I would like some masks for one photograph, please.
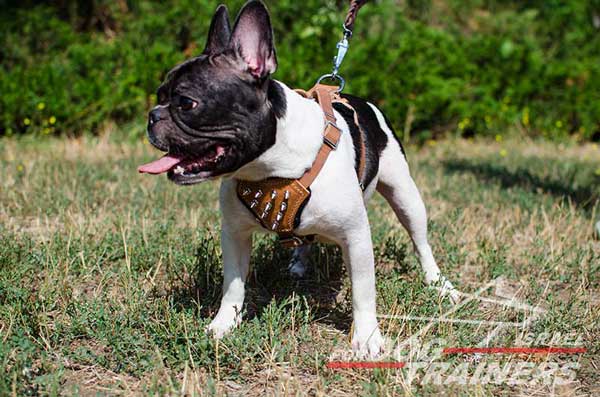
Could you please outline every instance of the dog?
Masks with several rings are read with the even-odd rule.
[[[189,185],[221,178],[220,201],[222,225],[221,238],[224,272],[223,294],[220,308],[207,329],[218,339],[240,324],[251,253],[252,233],[265,230],[236,194],[237,181],[259,181],[274,177],[297,179],[310,169],[323,143],[324,112],[316,102],[301,95],[284,84],[271,78],[278,65],[269,13],[261,1],[249,1],[240,12],[232,30],[226,6],[220,5],[212,20],[206,46],[202,54],[179,65],[169,72],[157,93],[158,105],[150,111],[147,131],[149,143],[166,153],[161,159],[140,167],[139,172],[151,174],[165,174],[178,185]],[[357,139],[355,118],[335,106],[337,125],[342,132],[337,148],[333,150],[310,189],[310,198],[301,213],[295,233],[300,236],[316,235],[320,241],[332,242],[340,246],[351,279],[353,322],[352,349],[360,356],[377,356],[385,346],[377,321],[374,257],[366,204],[376,189],[385,198],[410,235],[428,284],[437,283],[454,301],[459,297],[451,283],[442,276],[427,239],[427,218],[425,206],[410,173],[404,150],[383,113],[371,103],[353,96],[342,94],[355,110],[364,133],[365,167],[362,187],[357,178]],[[305,272],[309,250],[308,246],[299,246],[293,254],[290,271],[300,277]]]

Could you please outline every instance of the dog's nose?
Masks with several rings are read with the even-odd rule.
[[[161,115],[161,109],[158,109],[156,108],[151,111],[150,110],[149,116],[150,124],[154,124],[163,119]]]

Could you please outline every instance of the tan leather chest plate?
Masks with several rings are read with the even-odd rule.
[[[256,218],[266,229],[274,231],[280,234],[292,234],[294,230],[296,217],[298,213],[303,207],[310,196],[310,191],[300,184],[298,180],[279,178],[272,178],[255,182],[238,180],[237,193],[239,198],[254,215]]]

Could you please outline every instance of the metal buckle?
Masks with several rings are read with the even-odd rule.
[[[304,240],[301,238],[297,236],[292,236],[288,238],[284,238],[280,239],[281,246],[282,245],[286,247],[298,247],[305,244]]]
[[[346,83],[344,79],[339,75],[335,74],[326,74],[322,76],[317,80],[317,84],[319,84],[324,80],[328,79],[333,80],[338,80],[340,84],[338,90],[336,90],[337,94],[342,92],[344,88]]]
[[[327,130],[328,125],[330,125],[336,129],[341,133],[342,133],[342,130],[338,127],[336,123],[332,122],[333,121],[326,120],[325,130],[326,128]]]
[[[331,148],[332,150],[336,150],[337,148],[337,143],[336,143],[332,141],[328,138],[325,136],[323,139],[325,144]]]

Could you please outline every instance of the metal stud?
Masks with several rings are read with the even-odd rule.
[[[283,218],[283,214],[280,212],[278,212],[276,216],[277,223],[278,222],[280,222]]]
[[[273,200],[277,197],[277,193],[274,189],[271,193],[271,200]]]
[[[260,198],[263,194],[262,190],[258,190],[255,194],[254,198],[256,199]]]
[[[261,219],[265,219],[267,217],[268,213],[267,211],[263,211],[263,212],[260,217]]]
[[[287,200],[285,201],[289,200],[290,196],[289,190],[288,192],[287,189],[284,193],[284,200]]]
[[[246,196],[251,193],[251,189],[249,188],[244,188],[242,192],[242,196]]]
[[[266,204],[264,211],[266,212],[270,212],[273,207],[273,203],[271,202],[270,202]]]
[[[253,200],[250,204],[250,208],[253,209],[258,205],[258,201],[257,200]]]
[[[280,212],[285,212],[287,208],[287,204],[286,202],[282,202],[280,208]]]
[[[272,225],[271,229],[274,231],[279,227],[279,222],[274,222]]]

